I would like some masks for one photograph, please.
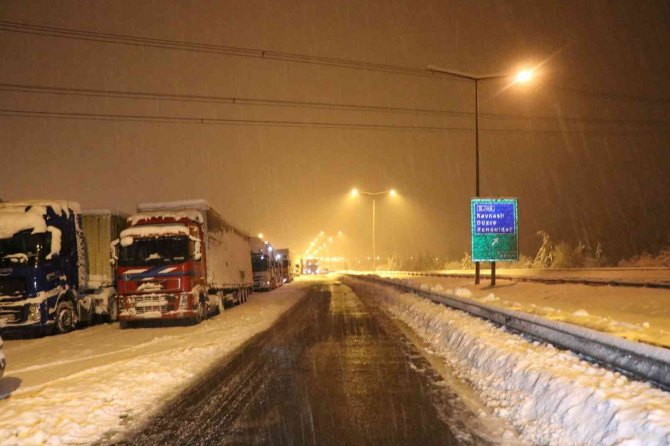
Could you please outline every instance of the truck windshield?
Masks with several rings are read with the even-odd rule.
[[[188,259],[190,254],[189,249],[189,238],[182,236],[176,237],[142,238],[135,238],[132,244],[125,246],[121,246],[119,254],[119,266],[133,266],[156,265],[182,263]]]
[[[43,258],[46,254],[43,248],[45,244],[45,233],[31,234],[32,230],[28,229],[15,234],[10,238],[0,239],[0,263],[22,263],[32,259]]]
[[[268,257],[263,255],[254,255],[252,258],[252,269],[254,272],[258,272],[267,271],[269,266]]]

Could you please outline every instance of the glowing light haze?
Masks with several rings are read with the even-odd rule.
[[[377,199],[377,255],[460,257],[469,249],[469,200],[474,194],[474,99],[472,83],[425,70],[428,64],[474,74],[511,73],[541,65],[541,72],[526,71],[523,88],[505,88],[509,80],[491,80],[480,84],[481,195],[519,198],[521,252],[532,255],[540,242],[535,232],[541,228],[558,240],[600,242],[610,258],[655,250],[667,243],[670,217],[670,153],[668,146],[670,114],[670,7],[667,2],[491,1],[350,2],[259,1],[185,2],[133,1],[97,2],[4,0],[0,5],[0,85],[0,199],[51,197],[78,200],[84,208],[110,207],[130,212],[139,201],[205,198],[227,219],[252,234],[262,233],[276,247],[291,247],[298,253],[323,245],[324,236],[310,245],[320,230],[331,237],[341,230],[347,235],[333,243],[339,254],[362,259],[371,256],[370,202],[350,197],[351,186],[370,191],[396,189],[397,197]],[[209,45],[217,50],[173,49],[170,45],[124,44],[120,35]],[[105,34],[85,41],[66,31],[67,38],[29,31],[28,24]],[[348,65],[333,60],[356,61]]]

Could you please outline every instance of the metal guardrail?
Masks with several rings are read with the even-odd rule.
[[[561,322],[549,320],[533,315],[512,310],[502,309],[456,296],[437,293],[374,275],[359,275],[347,274],[348,277],[361,279],[370,282],[394,287],[403,291],[419,295],[437,303],[466,312],[517,332],[562,348],[568,349],[602,365],[642,380],[648,381],[665,390],[670,392],[670,350],[645,344],[630,341],[590,329]]]
[[[619,280],[591,278],[565,277],[558,277],[554,278],[544,277],[537,277],[510,275],[502,273],[496,273],[496,279],[509,280],[523,282],[532,282],[548,284],[562,284],[566,283],[599,286],[643,287],[650,288],[670,289],[670,282],[641,280]],[[389,271],[384,274],[399,274],[413,276],[436,277],[469,278],[474,278],[475,273],[451,273],[435,271],[418,272],[414,271]],[[480,278],[485,279],[490,277],[490,274],[482,273]]]

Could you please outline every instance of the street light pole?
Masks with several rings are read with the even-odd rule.
[[[499,74],[479,76],[441,68],[430,65],[426,68],[430,71],[441,73],[462,79],[470,80],[474,82],[475,103],[475,197],[480,197],[480,161],[479,138],[479,82],[485,80],[503,79],[513,77],[508,74]],[[527,82],[533,77],[533,70],[523,70],[514,75],[514,82],[523,83]],[[480,270],[481,272],[480,262],[475,262],[475,285],[480,284]],[[495,262],[492,262],[492,285],[495,285]]]
[[[385,190],[387,191],[373,192],[360,191],[355,188],[351,190],[351,196],[363,195],[372,196],[372,237],[373,259],[373,271],[376,271],[376,262],[377,258],[376,253],[376,197],[382,195],[388,194],[392,197],[396,196],[397,194],[395,189]]]
[[[376,271],[376,236],[375,232],[376,222],[376,213],[375,196],[373,196],[372,199],[372,224],[373,258],[373,271],[377,272]]]
[[[479,79],[475,78],[474,80],[475,94],[475,172],[476,176],[475,181],[475,197],[480,198],[480,162],[479,139],[479,108],[478,89]],[[480,278],[481,266],[480,262],[475,262],[475,285],[480,285]]]

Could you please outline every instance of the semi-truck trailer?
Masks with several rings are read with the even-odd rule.
[[[213,312],[222,311],[227,302],[240,303],[246,301],[252,290],[252,275],[249,236],[227,222],[204,200],[139,204],[136,213],[127,219],[128,226],[121,233],[119,239],[112,242],[112,260],[116,265],[117,299],[119,303],[119,318],[122,329],[132,323],[152,319],[186,319],[197,324]]]
[[[114,277],[114,269],[110,262],[110,253],[109,248],[112,241],[118,238],[121,231],[126,225],[126,215],[106,209],[82,210],[82,223],[85,240],[87,259],[87,281],[88,285],[87,293],[91,294],[95,305],[94,316],[100,319],[105,319],[109,322],[115,322],[118,317],[118,305],[115,298]]]
[[[280,269],[281,275],[281,279],[283,283],[289,283],[293,281],[294,277],[293,265],[292,264],[293,261],[291,253],[289,249],[285,248],[286,249],[276,249],[276,259]]]
[[[273,246],[269,243],[257,237],[251,238],[251,250],[253,274],[253,290],[268,291],[276,288],[281,285],[281,277],[274,251]]]
[[[109,258],[109,248],[93,245],[87,248],[79,205],[73,201],[29,201],[0,203],[0,319],[6,330],[29,330],[39,334],[50,332],[64,333],[73,329],[79,324],[91,323],[96,310],[95,294],[100,290],[99,283],[89,281],[87,270],[88,254]]]

